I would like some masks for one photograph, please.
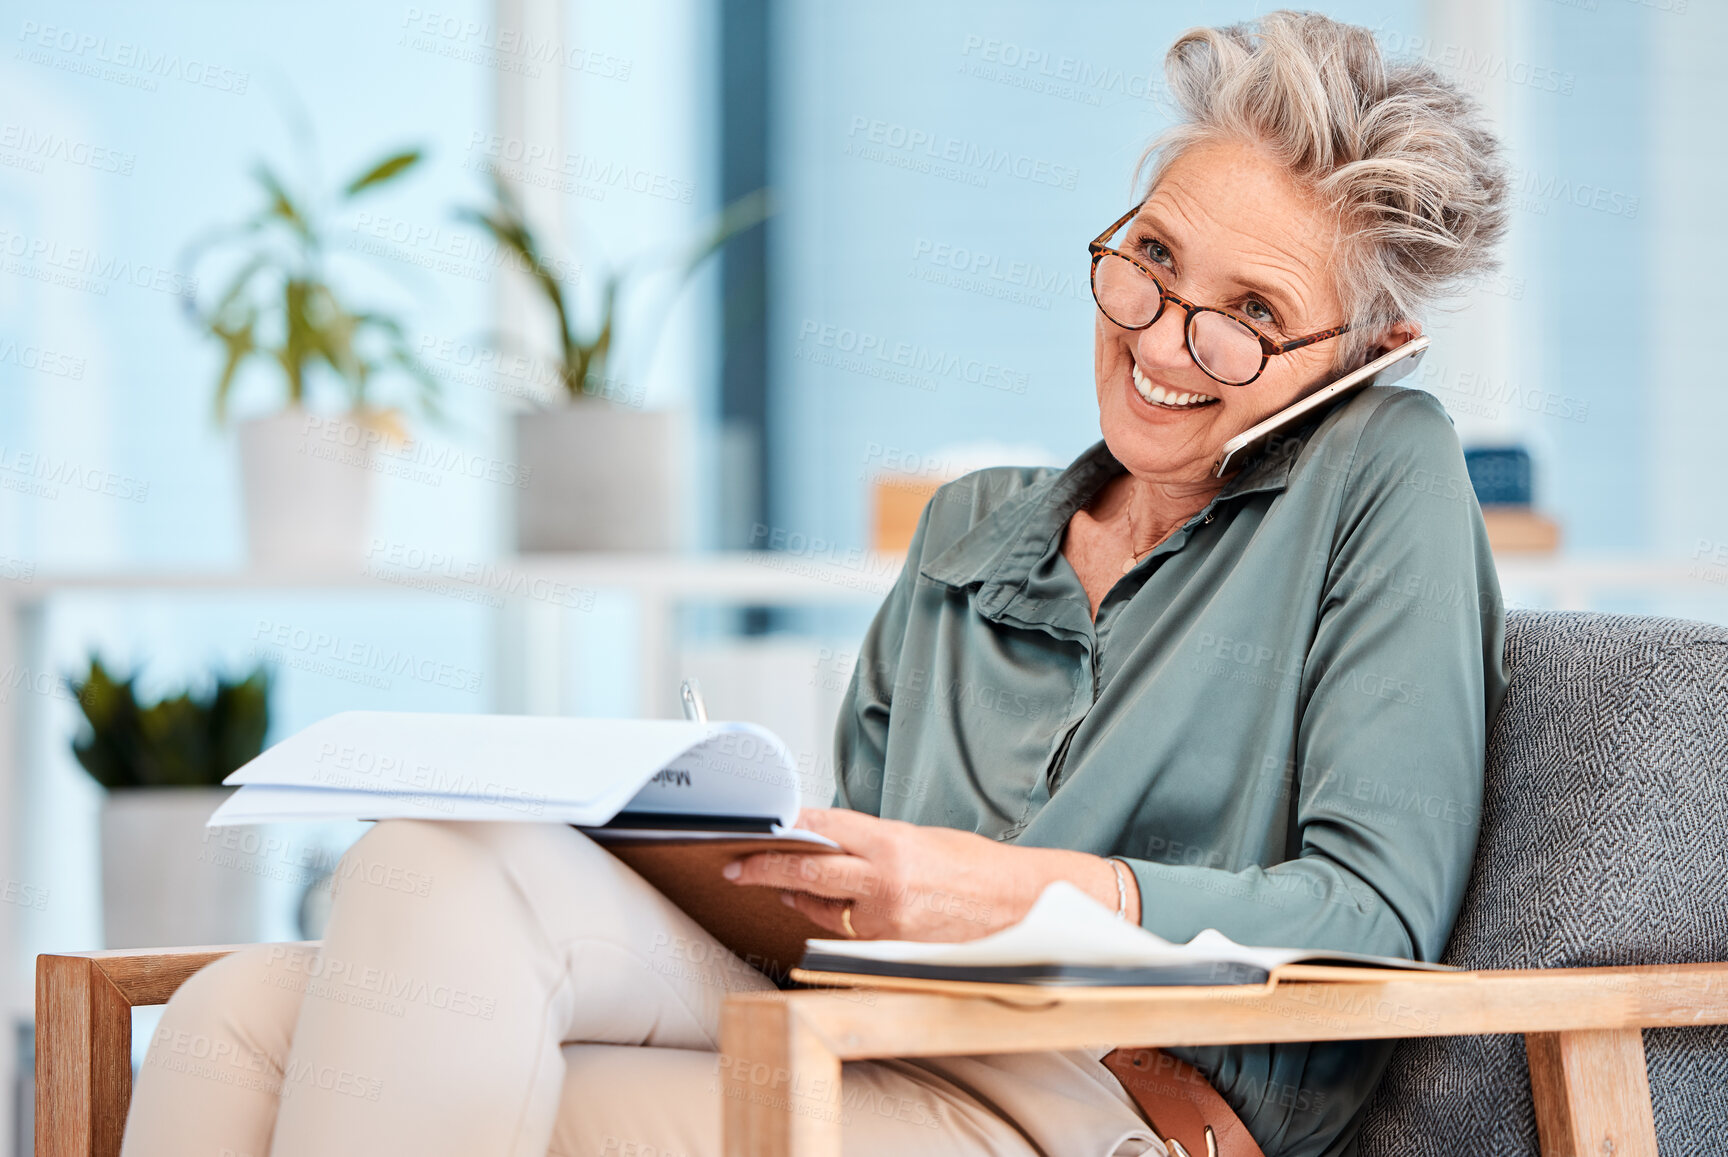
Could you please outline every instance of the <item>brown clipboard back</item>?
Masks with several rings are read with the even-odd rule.
[[[806,939],[834,936],[779,900],[779,889],[732,883],[720,874],[726,862],[756,852],[825,853],[824,847],[771,837],[742,837],[694,840],[665,840],[605,843],[607,850],[653,885],[732,952],[784,988],[802,956]],[[666,951],[677,953],[680,947],[671,944]]]

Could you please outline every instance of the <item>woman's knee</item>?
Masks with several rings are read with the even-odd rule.
[[[470,861],[483,859],[464,829],[467,825],[415,820],[399,819],[378,822],[347,850],[334,868],[330,883],[333,897],[362,888],[422,898],[429,896],[439,875],[479,866]]]
[[[304,981],[317,954],[316,948],[299,945],[262,944],[245,947],[196,971],[171,997],[150,1043],[151,1058],[184,1057],[191,1061],[279,1068],[286,1054],[304,991]]]
[[[344,854],[331,875],[332,932],[341,924],[354,929],[353,921],[385,920],[399,934],[417,926],[459,926],[471,917],[476,922],[520,906],[524,892],[539,892],[548,887],[567,894],[573,855],[580,861],[586,852],[605,858],[583,835],[566,825],[504,822],[463,822],[398,819],[379,821]]]

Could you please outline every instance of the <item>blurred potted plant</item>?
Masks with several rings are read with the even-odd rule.
[[[550,254],[509,185],[494,173],[492,205],[458,210],[458,217],[477,226],[503,248],[537,288],[551,312],[556,330],[551,372],[558,385],[557,402],[515,416],[515,455],[528,481],[516,498],[517,549],[525,551],[589,550],[657,551],[675,548],[678,537],[681,469],[689,454],[680,443],[680,417],[676,412],[643,410],[639,392],[612,374],[621,290],[653,269],[670,267],[678,288],[731,238],[762,221],[772,212],[767,189],[746,195],[724,208],[694,244],[670,254],[651,255],[602,275],[596,316],[587,325],[578,319],[575,291],[559,273],[565,266]]]
[[[240,369],[259,358],[280,375],[286,405],[279,412],[239,423],[249,559],[255,567],[356,566],[363,558],[371,519],[375,452],[404,438],[398,410],[375,402],[375,380],[388,371],[407,377],[425,409],[435,410],[436,380],[412,354],[402,324],[387,313],[353,307],[336,287],[329,268],[325,218],[327,211],[398,179],[419,164],[421,152],[404,149],[367,166],[332,195],[316,198],[295,193],[263,162],[254,171],[265,205],[238,225],[219,230],[191,246],[185,263],[189,271],[214,250],[226,252],[233,270],[210,306],[200,304],[194,287],[183,299],[191,321],[223,347],[223,360],[215,391],[215,415],[223,423]],[[333,393],[343,406],[335,413],[314,406],[314,393]]]
[[[109,948],[244,942],[256,938],[258,880],[262,867],[212,841],[204,823],[232,789],[220,787],[223,778],[261,752],[268,727],[269,676],[262,666],[237,681],[218,676],[207,692],[186,690],[145,705],[136,696],[136,674],[118,679],[93,656],[86,677],[67,681],[82,710],[84,725],[72,748],[77,761],[108,792],[101,815],[103,914],[105,940]]]

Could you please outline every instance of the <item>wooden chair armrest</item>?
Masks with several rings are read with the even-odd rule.
[[[839,1115],[817,1102],[839,1096],[841,1060],[1078,1048],[1123,1043],[1163,1046],[1508,1033],[1525,1034],[1543,1154],[1614,1152],[1625,1157],[1656,1157],[1640,1030],[1645,1027],[1728,1024],[1728,963],[1694,965],[1402,975],[1368,981],[1302,981],[1244,987],[1064,992],[954,995],[851,988],[734,995],[723,1006],[721,1042],[726,1152],[733,1157],[839,1157]],[[39,1157],[118,1157],[131,1091],[131,1008],[164,1003],[195,970],[238,949],[239,945],[39,956],[36,999],[36,1152]]]
[[[726,1155],[738,1157],[839,1157],[840,1064],[844,1060],[1076,1049],[1102,1045],[1177,1046],[1516,1033],[1525,1035],[1544,1154],[1613,1152],[1619,1157],[1657,1157],[1640,1030],[1645,1027],[1728,1024],[1728,963],[1688,965],[1450,973],[1380,973],[1371,981],[1298,981],[1251,986],[946,994],[858,988],[741,994],[728,997],[722,1012],[721,1054]]]
[[[131,1008],[163,1004],[198,969],[237,950],[240,946],[108,951],[38,956],[35,1007],[35,1153],[40,1157],[117,1157],[131,1093]]]

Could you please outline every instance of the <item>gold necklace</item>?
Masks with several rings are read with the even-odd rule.
[[[1125,575],[1131,572],[1143,556],[1156,547],[1156,543],[1145,551],[1137,553],[1133,552],[1136,535],[1130,498],[1126,511],[1130,534],[1130,554],[1123,564],[1122,573]]]

